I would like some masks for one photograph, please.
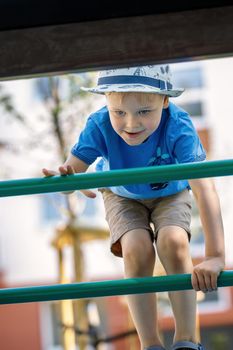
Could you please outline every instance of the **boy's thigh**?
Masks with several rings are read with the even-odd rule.
[[[108,190],[101,190],[104,202],[105,210],[105,218],[109,226],[110,232],[110,240],[111,250],[114,255],[122,257],[122,249],[121,245],[120,240],[125,233],[131,231],[135,231],[141,229],[149,231],[153,242],[153,235],[150,224],[150,214],[148,209],[142,204],[132,199],[121,197],[115,194]]]
[[[177,226],[183,228],[187,233],[190,241],[191,235],[191,231],[190,227],[191,223],[191,212],[192,208],[191,203],[191,196],[189,190],[185,190],[176,194],[165,197],[157,202],[157,204],[154,208],[151,214],[151,221],[153,222],[155,234],[155,240],[157,237],[158,233],[161,228],[168,226]]]

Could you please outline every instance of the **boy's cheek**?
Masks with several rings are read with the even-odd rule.
[[[159,124],[158,122],[154,123],[154,122],[147,125],[147,130],[151,130],[149,131],[153,132],[158,128]]]

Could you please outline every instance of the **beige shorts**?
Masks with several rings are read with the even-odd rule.
[[[191,234],[190,230],[191,216],[191,197],[188,189],[173,195],[151,199],[141,200],[131,199],[119,196],[106,189],[101,189],[105,207],[106,219],[108,223],[110,231],[110,244],[112,253],[117,256],[122,257],[122,252],[120,239],[126,232],[141,228],[149,231],[152,241],[156,240],[157,235],[160,229],[165,226],[178,226],[184,229],[187,233],[190,241]]]

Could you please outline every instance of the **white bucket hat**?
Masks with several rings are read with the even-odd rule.
[[[81,87],[82,90],[87,91],[94,93],[100,94],[104,94],[108,92],[136,92],[155,93],[172,97],[177,97],[183,93],[184,89],[182,88],[173,88],[173,84],[171,82],[171,71],[169,65],[148,65],[146,66],[133,67],[125,68],[113,69],[102,71],[99,74],[97,86],[91,88]]]

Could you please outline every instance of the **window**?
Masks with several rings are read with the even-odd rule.
[[[191,117],[194,125],[199,134],[201,141],[207,152],[208,152],[209,141],[208,136],[209,136],[208,113],[207,93],[205,81],[205,75],[204,66],[199,62],[190,62],[184,63],[174,64],[172,71],[173,71],[173,76],[174,86],[178,88],[184,88],[185,90],[184,94],[174,100],[174,102],[188,113]]]
[[[202,117],[203,115],[203,105],[201,101],[197,101],[193,102],[189,102],[181,103],[180,106],[182,108],[187,112],[188,112],[191,117]]]
[[[66,207],[65,206],[65,196],[59,193],[48,193],[50,194],[45,194],[41,195],[41,212],[42,222],[46,224],[54,223],[54,222],[58,221],[61,217],[62,208]]]
[[[174,75],[173,76],[174,85],[178,87],[182,87],[186,89],[201,88],[204,86],[204,83],[202,71],[201,67],[198,64],[196,67],[192,67],[183,69],[178,69],[176,70]]]

